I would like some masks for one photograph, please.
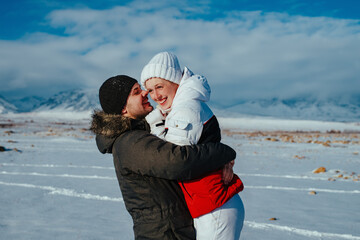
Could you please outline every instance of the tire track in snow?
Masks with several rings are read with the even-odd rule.
[[[320,192],[345,194],[360,194],[360,190],[354,190],[350,191],[346,190],[337,190],[329,189],[311,188],[303,188],[287,187],[269,186],[249,186],[245,185],[245,190],[246,188],[255,189],[276,190],[291,191],[313,191]]]
[[[278,178],[282,178],[295,179],[299,179],[316,180],[323,180],[328,181],[328,178],[330,177],[314,177],[310,176],[292,175],[280,175],[262,174],[253,174],[235,173],[239,176],[244,176],[257,177],[261,177]]]
[[[306,192],[312,191],[329,193],[340,194],[360,194],[360,190],[341,190],[331,189],[309,188],[302,188],[288,187],[270,186],[272,185],[264,186],[256,186],[246,185],[245,188],[248,189],[257,189],[270,190],[291,191],[308,191]],[[28,173],[24,172],[10,172],[2,171],[0,174],[5,175],[35,176],[46,177],[53,177],[72,178],[85,179],[116,180],[116,178],[115,177],[111,177],[94,175],[81,175],[59,174],[49,174],[33,172]]]
[[[111,180],[116,180],[116,178],[115,177],[111,177],[94,175],[80,175],[62,174],[48,174],[33,172],[25,173],[27,172],[11,172],[1,171],[0,174],[5,175],[13,175],[32,176],[51,177],[56,177],[71,178],[88,179],[92,179]]]
[[[6,163],[1,163],[0,166],[9,166],[28,167],[34,167],[53,168],[82,168],[95,169],[99,169],[114,170],[114,167],[110,167],[94,166],[76,165],[65,165],[47,164],[24,164]]]
[[[0,181],[0,185],[11,186],[18,187],[31,188],[44,190],[49,191],[49,194],[54,195],[61,195],[65,196],[74,197],[92,200],[110,201],[117,202],[123,202],[123,198],[114,198],[106,196],[97,195],[86,193],[79,193],[72,189],[60,188],[58,188],[50,186],[43,186],[24,183],[18,183],[4,182]]]
[[[325,233],[311,230],[302,229],[286,226],[282,226],[271,224],[264,223],[260,223],[249,221],[245,221],[244,224],[248,227],[261,230],[275,230],[293,233],[299,235],[307,237],[322,238],[342,239],[351,240],[360,240],[360,236],[354,236],[350,234]]]

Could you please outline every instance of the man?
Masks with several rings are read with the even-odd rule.
[[[236,154],[234,150],[227,146],[220,143],[209,143],[201,145],[180,146],[164,141],[149,133],[150,129],[144,118],[153,109],[147,98],[147,92],[142,90],[136,80],[123,74],[108,79],[101,86],[99,92],[100,103],[103,111],[96,111],[93,115],[91,130],[97,134],[96,141],[100,152],[113,154],[114,164],[118,180],[126,207],[133,219],[135,239],[195,239],[195,233],[192,220],[186,205],[183,194],[176,180],[189,180],[199,177],[208,172],[218,169],[235,158]]]

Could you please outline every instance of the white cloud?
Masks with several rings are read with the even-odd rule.
[[[182,66],[186,65],[195,72],[205,75],[213,87],[213,98],[229,102],[234,99],[268,97],[289,97],[308,93],[322,97],[345,94],[359,94],[360,88],[360,24],[358,20],[348,20],[319,17],[290,16],[282,13],[240,12],[229,12],[225,18],[209,21],[201,19],[186,18],[186,14],[171,6],[152,7],[134,2],[126,7],[116,7],[108,10],[74,9],[53,11],[47,18],[51,27],[65,29],[65,36],[50,35],[42,33],[35,33],[16,41],[0,41],[0,77],[3,91],[20,91],[35,89],[45,91],[72,87],[97,87],[107,78],[116,74],[127,74],[139,79],[142,68],[153,55],[160,51],[171,50],[177,54]]]

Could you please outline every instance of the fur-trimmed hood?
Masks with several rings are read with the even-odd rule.
[[[131,119],[118,114],[108,114],[103,111],[99,110],[94,111],[94,112],[92,116],[92,120],[90,130],[96,134],[98,135],[102,135],[109,138],[114,138],[122,134],[122,133],[131,129]]]
[[[112,147],[117,137],[123,133],[130,130],[136,130],[134,129],[150,131],[148,125],[145,120],[137,120],[126,117],[116,114],[108,114],[103,111],[95,110],[92,116],[92,120],[90,130],[96,134],[96,142],[100,152],[105,153],[112,153]]]

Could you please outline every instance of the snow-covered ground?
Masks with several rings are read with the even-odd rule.
[[[219,118],[223,131],[223,141],[237,150],[235,171],[242,179],[245,185],[244,191],[240,193],[246,209],[245,223],[241,239],[261,240],[266,239],[286,240],[307,239],[360,239],[360,152],[360,123],[345,123],[281,120],[265,118],[239,118],[233,119]],[[89,118],[64,114],[42,114],[0,114],[0,145],[6,148],[0,154],[0,239],[64,239],[133,239],[131,219],[124,206],[112,163],[112,156],[100,154],[97,149],[92,135],[88,130]],[[312,172],[319,167],[325,167],[327,172],[316,174]]]

